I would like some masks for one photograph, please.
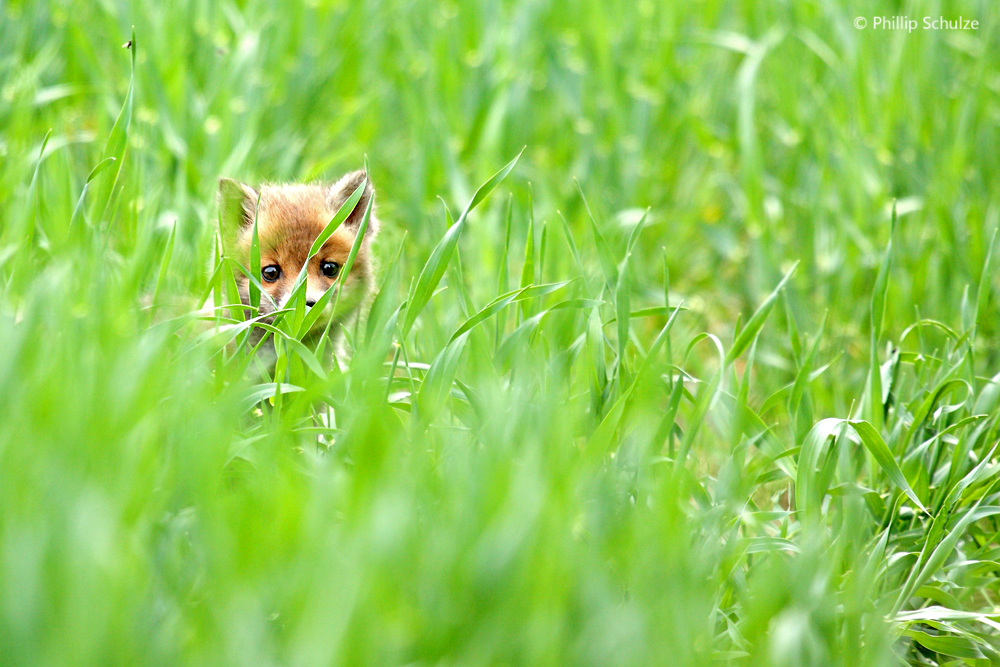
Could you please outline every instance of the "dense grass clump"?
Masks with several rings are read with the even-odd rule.
[[[1000,19],[989,2],[874,4],[866,30],[854,28],[855,11],[829,3],[706,2],[688,6],[646,2],[624,8],[598,2],[204,3],[7,3],[0,8],[0,662],[4,664],[489,665],[864,665],[1000,663],[1000,336],[995,255],[1000,209]],[[235,307],[234,259],[220,252],[214,194],[219,176],[271,181],[329,179],[365,165],[376,188],[380,220],[378,288],[366,317],[344,333],[354,353],[340,366],[301,342],[309,321],[300,293],[270,326]],[[875,31],[872,16],[977,18],[975,31]],[[266,327],[276,344],[273,368],[251,349],[252,329]]]

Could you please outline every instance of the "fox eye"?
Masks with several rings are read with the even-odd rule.
[[[279,277],[281,272],[280,268],[276,265],[271,265],[264,267],[261,271],[263,279],[268,282],[275,282]]]
[[[339,273],[340,265],[335,262],[327,261],[323,261],[320,266],[321,271],[324,276],[331,279],[336,277]]]

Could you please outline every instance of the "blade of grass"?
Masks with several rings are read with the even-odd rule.
[[[796,261],[750,319],[737,336],[731,349],[725,357],[725,366],[729,366],[746,351],[759,334],[776,302],[781,291],[800,263]]]
[[[606,287],[613,293],[618,281],[617,271],[611,250],[605,238],[601,232],[594,217],[582,188],[577,180],[573,179],[583,202],[591,224],[591,229],[594,237],[598,258],[604,275]]]
[[[848,421],[851,427],[855,430],[865,446],[875,459],[879,466],[890,480],[914,502],[921,511],[928,513],[926,509],[910,486],[885,442],[872,425],[864,421]]]
[[[871,331],[870,335],[867,410],[868,421],[872,424],[876,431],[881,431],[884,423],[881,374],[877,346],[881,336],[892,258],[893,238],[896,226],[896,205],[894,201],[892,209],[890,235],[885,254],[878,273],[871,297],[870,320]]]
[[[520,279],[520,287],[525,288],[534,283],[535,277],[535,231],[532,194],[529,186],[528,201],[528,225],[526,233],[526,237],[524,257]],[[521,317],[522,321],[532,316],[533,312],[529,303],[521,301],[520,306]]]
[[[52,128],[46,132],[39,149],[39,153],[25,199],[25,212],[20,227],[12,226],[3,230],[6,233],[10,232],[10,237],[7,241],[28,246],[32,243],[35,226],[35,218],[37,209],[39,170],[45,154],[45,150],[52,133]]]
[[[507,294],[510,290],[509,264],[512,221],[512,204],[513,196],[511,193],[508,197],[505,215],[505,232],[503,250],[499,265],[499,271],[497,289],[497,294]],[[494,342],[494,353],[506,328],[506,311],[497,312]]]
[[[81,225],[86,222],[84,214],[84,202],[92,181],[109,166],[116,161],[116,157],[109,157],[102,160],[92,169],[85,182],[73,211],[69,225],[70,229],[77,225]]]
[[[101,161],[114,157],[113,168],[106,172],[93,203],[95,207],[91,219],[97,222],[105,218],[112,200],[119,178],[123,163],[123,158],[127,148],[127,140],[133,112],[135,75],[135,69],[137,46],[134,25],[127,48],[130,52],[130,64],[131,72],[125,101],[108,138]]]
[[[158,298],[172,258],[176,233],[177,223],[176,218],[170,232],[161,262],[157,278],[151,303],[150,317],[151,319],[158,304]]]
[[[408,334],[419,314],[429,301],[446,269],[454,252],[460,234],[466,223],[468,215],[507,176],[514,167],[523,152],[523,148],[519,154],[478,189],[456,223],[450,227],[435,248],[420,273],[412,293],[409,297],[401,330],[404,337]]]
[[[248,289],[250,304],[254,309],[259,309],[261,294],[267,292],[259,282],[259,279],[262,274],[258,219],[262,190],[262,188],[259,188],[255,208],[254,219],[252,224],[251,241],[249,259],[249,273],[248,277],[251,278]]]
[[[511,303],[520,302],[552,293],[568,285],[571,281],[544,285],[528,285],[507,294],[500,296],[464,322],[451,337],[449,342],[464,334],[491,316],[500,312]]]

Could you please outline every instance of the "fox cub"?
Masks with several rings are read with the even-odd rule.
[[[262,185],[258,190],[232,179],[220,179],[219,198],[224,252],[249,270],[253,223],[256,210],[260,255],[260,282],[266,294],[261,295],[258,315],[267,315],[285,307],[295,282],[309,254],[312,245],[342,205],[367,177],[364,171],[355,171],[344,176],[332,185],[306,184]],[[309,262],[306,286],[306,306],[312,308],[329,289],[340,290],[326,304],[324,311],[303,341],[314,343],[328,329],[335,337],[333,349],[338,356],[342,355],[341,327],[350,325],[357,317],[374,285],[374,266],[370,245],[380,227],[373,211],[370,216],[362,242],[346,280],[338,280],[356,237],[370,200],[374,197],[374,190],[369,180],[360,200],[341,226],[330,236],[321,249]],[[249,281],[243,273],[236,271],[235,278],[242,303],[250,306]],[[266,332],[256,327],[250,341],[256,344]]]

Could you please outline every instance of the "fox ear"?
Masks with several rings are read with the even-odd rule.
[[[258,196],[257,192],[249,186],[229,178],[219,178],[219,204],[223,230],[226,235],[236,235],[252,225]]]
[[[327,204],[331,211],[337,211],[362,183],[366,181],[367,175],[363,169],[346,174],[330,187],[327,194]],[[371,181],[367,180],[363,194],[354,209],[348,216],[344,223],[356,233],[370,201],[374,196],[374,189]],[[372,237],[377,230],[378,223],[373,213],[369,218],[368,226],[366,232],[367,237]]]

